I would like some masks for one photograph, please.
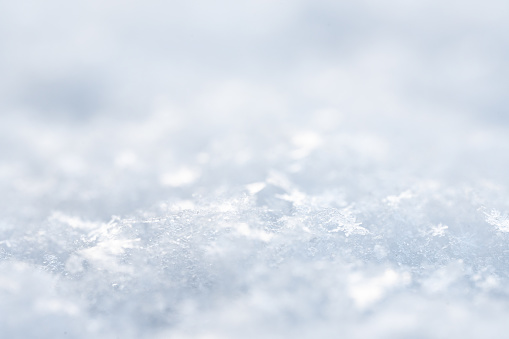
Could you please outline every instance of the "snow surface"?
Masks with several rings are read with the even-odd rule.
[[[130,1],[20,1],[0,1],[0,317],[0,338],[505,338],[509,329],[509,121],[508,105],[509,5],[503,1],[355,1]]]

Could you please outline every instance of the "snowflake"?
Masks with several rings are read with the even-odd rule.
[[[440,223],[437,225],[432,227],[430,232],[432,236],[437,236],[441,237],[445,235],[445,232],[448,228],[448,226],[444,225],[441,223]]]
[[[486,222],[493,226],[495,226],[498,231],[503,232],[509,232],[509,217],[506,215],[501,215],[501,212],[495,209],[493,209],[488,213],[489,212],[484,212],[484,213],[486,217]]]

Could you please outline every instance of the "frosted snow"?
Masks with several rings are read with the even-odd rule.
[[[57,0],[40,3],[26,0],[0,3],[0,194],[0,338],[504,338],[509,328],[509,116],[506,111],[509,20],[506,2],[493,0],[482,2],[414,1],[262,1],[134,2],[92,1],[64,4]]]

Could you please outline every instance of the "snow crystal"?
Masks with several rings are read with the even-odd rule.
[[[489,213],[485,212],[486,218],[486,222],[495,227],[498,231],[503,232],[509,232],[509,216],[505,215],[501,215],[501,212],[495,209],[492,209]]]
[[[437,225],[432,227],[431,231],[431,235],[434,236],[440,236],[440,237],[444,236],[446,231],[448,228],[448,226],[444,225],[440,223],[440,224]]]

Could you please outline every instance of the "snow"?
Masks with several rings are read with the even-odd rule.
[[[92,1],[64,4],[58,0],[47,0],[44,6],[29,0],[0,3],[0,206],[0,338],[505,338],[509,313],[509,118],[507,108],[507,3],[500,1],[475,2],[425,1],[260,1],[136,2]]]

